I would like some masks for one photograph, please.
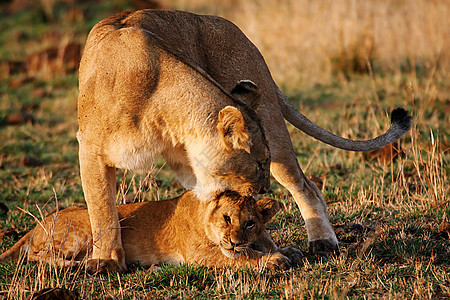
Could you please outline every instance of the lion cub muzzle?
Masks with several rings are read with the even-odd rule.
[[[246,251],[249,247],[249,243],[235,236],[234,237],[230,237],[227,241],[226,239],[220,244],[222,252],[223,253],[228,257],[234,258],[239,256]]]

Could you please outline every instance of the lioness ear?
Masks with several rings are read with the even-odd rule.
[[[236,85],[231,92],[234,95],[243,101],[250,105],[250,107],[256,110],[260,103],[261,94],[258,88],[252,81],[248,80],[240,80]]]
[[[218,115],[218,121],[217,128],[221,136],[226,148],[230,150],[233,149],[240,149],[244,150],[249,153],[251,144],[246,124],[243,116],[238,109],[232,106],[227,106],[221,110]]]
[[[263,223],[267,223],[280,209],[280,207],[277,201],[273,199],[269,198],[265,198],[258,200],[256,203],[256,205],[263,218]]]

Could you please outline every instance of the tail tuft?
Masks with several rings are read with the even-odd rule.
[[[410,129],[411,125],[411,116],[409,116],[407,111],[405,109],[401,108],[395,108],[391,113],[391,124],[393,125],[395,124],[399,126],[402,130],[407,131]]]

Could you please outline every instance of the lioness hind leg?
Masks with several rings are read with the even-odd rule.
[[[339,251],[339,244],[333,229],[328,219],[326,208],[326,204],[318,188],[310,181],[305,177],[299,166],[293,150],[292,144],[282,115],[277,116],[275,108],[270,119],[271,126],[265,126],[267,140],[270,141],[269,145],[271,156],[271,172],[277,181],[290,191],[299,207],[304,220],[307,231],[310,251],[314,253],[331,252]]]
[[[100,155],[88,149],[87,146],[80,142],[79,159],[80,157],[80,170],[84,194],[88,209],[93,237],[93,243],[92,262],[88,261],[88,266],[98,266],[97,260],[112,260],[114,263],[107,264],[107,271],[115,271],[126,270],[125,257],[121,240],[121,234],[119,220],[115,202],[115,168],[106,166]]]
[[[309,248],[311,252],[321,254],[339,251],[339,244],[333,229],[328,219],[325,202],[315,184],[308,180],[303,174],[299,167],[293,168],[292,164],[281,163],[275,160],[271,164],[271,169],[274,176],[278,181],[290,191],[299,207],[304,220],[308,236]],[[297,165],[297,160],[294,164]]]

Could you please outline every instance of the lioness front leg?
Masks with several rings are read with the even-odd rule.
[[[101,155],[90,149],[80,141],[79,155],[80,163],[80,170],[83,190],[88,209],[93,237],[93,250],[92,257],[87,263],[87,271],[92,272],[119,271],[126,270],[125,257],[121,239],[121,233],[118,215],[115,200],[115,168],[107,166],[104,162]]]

